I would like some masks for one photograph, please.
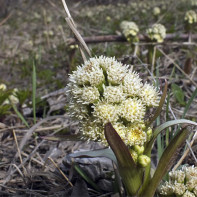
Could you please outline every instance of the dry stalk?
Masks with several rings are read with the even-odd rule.
[[[193,137],[191,142],[190,143],[188,147],[182,156],[177,163],[173,168],[172,170],[174,171],[175,170],[179,167],[187,155],[188,155],[189,151],[193,150],[191,148],[191,147],[196,139],[197,139],[197,131],[196,131]],[[192,152],[193,154],[193,151]]]
[[[20,149],[19,148],[17,138],[15,132],[15,130],[13,130],[13,134],[16,145],[19,157],[20,161],[21,164],[25,175],[27,175],[27,172],[23,164],[21,163],[23,163]]]
[[[47,160],[50,160],[53,164],[58,170],[61,174],[66,180],[70,185],[72,188],[73,186],[73,185],[69,180],[65,174],[63,172],[57,165],[51,157],[48,157]],[[46,163],[46,162],[45,161],[45,163]]]
[[[67,14],[66,21],[74,34],[80,45],[80,50],[84,61],[86,61],[86,57],[85,54],[86,52],[89,56],[90,57],[91,57],[91,53],[89,49],[84,40],[78,31],[75,24],[73,19],[72,18],[66,3],[65,0],[62,0],[63,5],[66,13]]]
[[[187,77],[189,81],[196,87],[197,87],[197,83],[192,80],[190,76],[186,73],[185,73],[183,69],[181,69],[179,65],[170,57],[165,53],[164,52],[164,51],[157,47],[157,51],[158,50],[167,58],[177,67],[177,69],[181,71],[183,75],[184,74],[186,77],[186,79]]]

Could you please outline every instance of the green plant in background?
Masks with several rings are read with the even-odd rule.
[[[191,166],[184,166],[179,170],[169,172],[169,180],[162,184],[159,189],[159,193],[163,196],[176,196],[189,197],[193,197],[197,196],[197,167]]]
[[[185,104],[184,97],[185,97],[184,94],[183,90],[177,85],[176,84],[172,84],[171,86],[173,94],[175,98],[179,103],[181,105],[185,106],[186,102]]]

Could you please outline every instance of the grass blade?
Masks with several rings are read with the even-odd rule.
[[[32,81],[32,98],[33,112],[34,123],[36,123],[36,71],[35,64],[33,61],[33,66]]]
[[[18,110],[16,106],[13,104],[12,105],[12,106],[14,110],[17,115],[25,125],[29,128],[30,128],[29,125],[23,116]]]

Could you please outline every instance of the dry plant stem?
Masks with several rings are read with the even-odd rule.
[[[12,164],[10,165],[16,168],[16,172],[17,170],[18,172],[21,176],[23,179],[24,176],[20,169],[19,168],[16,164]],[[22,165],[22,164],[21,163],[21,165]]]
[[[188,154],[190,150],[188,147],[180,159],[177,163],[173,168],[172,170],[174,171],[175,170],[179,167],[185,158]],[[190,141],[190,146],[191,148],[194,142],[197,138],[197,131],[196,131],[193,137],[191,143]]]
[[[16,145],[19,157],[20,161],[21,164],[25,175],[27,175],[27,172],[23,164],[22,163],[21,151],[20,150],[18,144],[17,138],[15,132],[15,130],[13,130],[13,134]]]
[[[0,133],[8,130],[18,129],[21,128],[25,128],[25,126],[15,126],[11,127],[7,127],[2,129],[0,129]],[[16,131],[17,130],[15,130],[15,131]]]
[[[29,139],[36,128],[45,122],[49,120],[65,117],[66,116],[58,115],[60,116],[56,116],[48,117],[42,120],[36,124],[31,128],[30,128],[26,134],[23,138],[20,144],[19,148],[20,152],[24,146]],[[45,142],[45,140],[44,140],[42,141],[41,141],[26,159],[18,166],[19,168],[23,165],[32,157],[39,147],[39,146]],[[16,171],[17,170],[13,170],[11,166],[10,166],[9,170],[8,170],[6,178],[3,183],[4,184],[5,184],[9,181],[11,177]],[[13,162],[14,162],[18,155],[19,154],[16,154],[13,160]],[[54,132],[49,136],[55,135],[54,134],[60,131],[56,131]]]
[[[127,42],[127,40],[124,36],[120,35],[106,35],[104,36],[100,36],[84,37],[83,40],[87,43],[94,43],[111,42]],[[159,45],[164,44],[165,46],[165,41],[179,40],[182,41],[188,41],[188,34],[183,34],[179,35],[175,34],[167,34],[165,39],[164,43],[152,43],[150,44],[155,44]],[[143,42],[148,40],[146,36],[140,33],[138,37],[140,42]],[[76,42],[77,40],[73,38],[70,38],[66,40],[68,45],[76,44]],[[192,37],[194,40],[197,39],[197,34],[193,34]],[[189,42],[191,43],[186,42],[188,43],[186,44],[197,44],[195,43]],[[179,44],[178,42],[177,44]]]
[[[35,129],[34,132],[48,131],[51,130],[59,129],[63,129],[64,127],[63,123],[62,125],[56,125],[47,127],[39,128]],[[15,130],[15,132],[26,132],[29,130]]]
[[[13,12],[11,12],[7,17],[0,22],[0,26],[1,26],[5,23],[6,23],[8,19],[12,16]]]
[[[65,116],[60,115],[58,116],[54,116],[48,117],[42,120],[29,129],[25,136],[23,138],[21,142],[19,147],[21,152],[21,150],[22,150],[25,144],[30,138],[32,134],[38,126],[39,126],[45,122],[53,119],[65,117]]]
[[[43,163],[38,160],[34,158],[31,158],[31,160],[42,166],[44,166],[44,163]],[[27,159],[28,155],[26,153],[22,152],[22,155],[26,157]]]
[[[196,164],[197,162],[197,158],[196,158],[192,149],[187,139],[186,142],[191,153],[195,161]]]
[[[53,160],[52,158],[48,157],[48,161],[49,159],[58,170],[61,174],[66,180],[70,185],[72,188],[73,186],[73,185],[69,180],[65,174],[63,172],[57,165]]]
[[[86,60],[85,55],[83,51],[83,49],[85,50],[87,54],[91,57],[91,53],[85,42],[80,34],[77,29],[73,19],[72,18],[66,3],[65,0],[62,0],[63,5],[67,15],[67,17],[65,18],[69,26],[73,32],[75,36],[79,42],[82,47],[81,50],[82,57],[84,58],[84,62]]]
[[[155,66],[156,52],[156,45],[155,47],[154,45],[153,50],[152,63],[151,72],[154,73],[155,73]]]
[[[47,31],[46,36],[48,48],[50,49],[50,39],[48,34],[49,30],[47,22],[46,11],[47,10],[43,9],[44,23],[46,27]]]
[[[190,76],[186,73],[185,73],[183,69],[181,69],[179,65],[171,58],[166,54],[162,51],[164,50],[162,50],[157,47],[157,51],[158,50],[167,58],[182,72],[189,80],[193,85],[197,87],[197,83],[196,83],[192,80],[191,80]]]

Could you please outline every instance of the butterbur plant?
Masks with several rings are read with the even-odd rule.
[[[173,155],[179,146],[183,143],[187,136],[188,130],[181,131],[172,141],[166,149],[162,156],[157,169],[153,177],[150,176],[151,151],[154,141],[159,133],[166,127],[180,123],[191,123],[197,125],[194,122],[185,120],[174,121],[168,122],[153,130],[151,124],[159,114],[164,101],[167,89],[167,84],[165,85],[164,92],[161,99],[155,87],[147,83],[143,84],[138,74],[130,69],[128,65],[124,65],[113,58],[102,56],[91,58],[82,65],[77,67],[77,70],[70,74],[67,93],[69,100],[69,110],[70,116],[80,121],[80,128],[84,139],[98,141],[107,146],[109,145],[115,154],[118,162],[119,170],[128,193],[131,197],[135,195],[144,196],[144,192],[149,192],[149,196],[153,196],[156,189],[160,181],[167,171],[167,167]],[[145,118],[146,110],[152,107],[158,107],[152,119],[146,120]]]
[[[148,36],[152,41],[157,41],[155,42],[161,43],[163,42],[166,36],[166,29],[164,25],[160,24],[154,24],[154,25],[146,30],[146,32]]]
[[[137,36],[137,35],[139,31],[139,29],[136,23],[131,21],[122,21],[120,24],[120,28],[122,32],[122,33],[129,42],[137,42],[139,40]]]
[[[125,65],[118,61],[113,57],[98,56],[100,57],[92,57],[87,60],[81,65],[70,75],[67,87],[67,97],[69,101],[69,109],[70,116],[79,122],[83,138],[89,140],[98,141],[108,148],[100,150],[90,151],[72,154],[73,157],[84,156],[94,157],[95,156],[107,157],[113,160],[117,165],[127,196],[153,197],[163,177],[172,166],[175,153],[178,149],[186,140],[189,132],[187,129],[180,129],[170,142],[164,151],[155,170],[153,169],[154,173],[151,173],[151,152],[156,138],[162,131],[171,126],[179,124],[192,124],[197,126],[195,122],[183,119],[169,121],[155,128],[151,125],[158,116],[159,116],[163,106],[167,92],[167,82],[166,82],[161,96],[154,86],[148,83],[143,83],[138,73],[132,70],[129,65]],[[64,0],[63,3],[68,16],[66,19],[68,23],[72,28],[70,29],[76,28]],[[75,29],[74,32],[83,47],[90,56],[90,54],[86,47],[85,43]],[[156,108],[154,114],[146,116],[150,108]]]

